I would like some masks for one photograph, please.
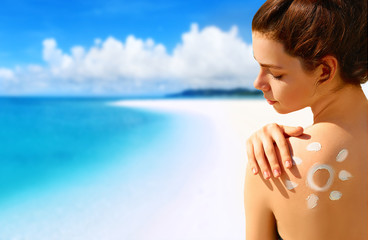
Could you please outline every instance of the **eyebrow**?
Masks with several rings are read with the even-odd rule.
[[[282,67],[280,66],[269,64],[259,63],[261,67],[270,68],[282,69]],[[256,61],[258,62],[256,58],[254,57],[256,56],[253,56]]]
[[[264,64],[260,63],[260,66],[268,68],[271,68],[282,69],[282,67],[274,65],[268,64]]]

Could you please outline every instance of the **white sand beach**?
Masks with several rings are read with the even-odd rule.
[[[198,156],[198,165],[193,167],[193,172],[186,173],[188,177],[187,182],[178,196],[168,202],[159,212],[153,213],[153,220],[145,226],[143,232],[135,239],[235,239],[245,239],[245,224],[243,204],[243,185],[246,161],[245,142],[252,132],[268,123],[275,122],[282,124],[294,126],[308,126],[313,123],[311,113],[308,108],[285,116],[278,114],[263,100],[141,100],[137,101],[121,101],[113,104],[120,106],[144,109],[169,113],[181,113],[200,116],[213,128],[214,144],[200,147],[201,151],[207,152],[211,159],[204,159]],[[177,156],[185,154],[184,152],[176,152]]]
[[[268,123],[275,122],[282,124],[307,126],[312,123],[312,116],[308,109],[286,115],[279,115],[263,100],[251,100],[146,100],[109,102],[110,107],[123,107],[159,113],[174,119],[164,122],[171,125],[160,128],[156,138],[141,142],[132,149],[132,154],[119,156],[104,167],[89,171],[71,180],[65,179],[58,185],[26,191],[17,196],[18,200],[2,210],[0,218],[0,239],[59,240],[122,240],[245,240],[245,220],[243,204],[243,190],[246,161],[245,142],[251,133]],[[148,132],[141,132],[142,136],[149,136]],[[128,147],[122,146],[122,151]]]

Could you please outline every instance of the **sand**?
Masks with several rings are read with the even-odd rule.
[[[307,109],[285,115],[278,114],[263,100],[178,100],[141,100],[112,102],[108,104],[114,107],[125,107],[154,112],[174,117],[171,125],[159,132],[159,137],[153,141],[143,143],[127,160],[119,156],[112,166],[101,169],[89,177],[74,180],[69,187],[55,187],[51,190],[32,192],[32,199],[21,198],[21,202],[15,203],[0,214],[0,239],[59,240],[69,239],[110,240],[228,240],[245,240],[245,218],[243,202],[246,160],[245,141],[252,133],[266,124],[274,122],[285,125],[306,127],[312,124],[312,113]]]
[[[169,114],[181,114],[201,116],[211,126],[214,142],[209,146],[201,147],[201,156],[207,151],[209,160],[199,157],[198,161],[202,163],[192,167],[194,172],[188,173],[188,181],[177,196],[170,199],[157,213],[152,213],[151,220],[144,224],[144,233],[136,235],[137,239],[240,239],[245,239],[245,218],[243,204],[243,191],[246,161],[245,141],[253,132],[268,123],[274,122],[285,125],[306,127],[312,124],[312,114],[308,108],[288,115],[277,114],[264,100],[140,100],[138,101],[125,101],[115,102],[114,105],[119,106],[137,108]],[[177,151],[177,155],[186,154]],[[196,135],[202,130],[196,130]]]
[[[111,164],[90,175],[82,176],[69,184],[43,191],[31,190],[32,198],[25,198],[2,211],[0,219],[0,239],[59,240],[69,239],[110,240],[241,240],[245,239],[245,217],[243,203],[245,170],[246,162],[245,141],[253,132],[268,123],[276,122],[282,124],[308,126],[313,122],[309,109],[286,115],[279,115],[263,100],[141,100],[112,102],[108,104],[114,107],[125,107],[154,112],[168,116],[173,121],[164,121],[168,128],[160,129],[156,138],[136,145],[131,154],[114,156],[118,158]],[[128,147],[124,146],[122,151]]]

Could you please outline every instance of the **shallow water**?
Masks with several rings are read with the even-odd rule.
[[[70,239],[146,239],[141,229],[152,228],[158,220],[163,218],[161,210],[165,211],[178,200],[189,182],[202,178],[199,170],[215,156],[201,150],[212,144],[211,125],[204,119],[177,114],[173,115],[114,106],[110,105],[111,99],[94,100],[90,99],[1,98],[0,103],[0,124],[2,128],[0,135],[1,146],[0,151],[0,239]],[[195,193],[195,197],[203,195],[203,190]]]
[[[107,107],[106,101],[32,98],[15,98],[13,99],[0,99],[0,125],[2,129],[0,133],[0,141],[2,145],[0,149],[0,205],[19,192],[48,184],[83,174],[113,163],[114,155],[127,155],[141,144],[143,139],[154,140],[170,120],[164,116],[130,109]],[[130,158],[124,158],[128,162]]]

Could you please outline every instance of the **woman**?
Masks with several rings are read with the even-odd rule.
[[[314,122],[300,137],[291,137],[286,142],[281,133],[282,129],[276,125],[270,125],[252,136],[246,145],[250,162],[247,169],[245,189],[246,227],[247,240],[259,239],[263,240],[280,238],[296,240],[301,239],[367,239],[367,187],[368,103],[360,85],[367,81],[367,4],[365,0],[350,1],[346,0],[269,0],[261,7],[254,17],[252,25],[253,47],[254,57],[261,67],[260,72],[254,83],[255,88],[262,90],[267,101],[278,112],[284,114],[310,106],[314,117]],[[260,136],[274,136],[277,157],[286,160],[285,167],[278,168],[277,158],[273,158],[273,142],[270,137],[256,139]],[[293,165],[287,158],[287,144],[293,156]],[[300,135],[301,128],[292,130],[292,135]],[[254,161],[254,154],[258,161],[259,169]],[[271,174],[275,176],[280,178],[271,178]],[[262,174],[254,175],[260,171]]]

